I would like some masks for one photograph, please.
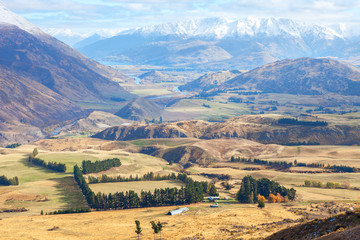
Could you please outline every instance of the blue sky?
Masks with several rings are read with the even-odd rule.
[[[23,16],[41,28],[68,28],[76,32],[87,32],[95,31],[99,29],[124,29],[153,24],[175,21],[192,18],[215,17],[224,17],[237,19],[251,16],[264,17],[280,17],[309,22],[325,24],[342,23],[360,23],[360,0],[354,0],[237,0],[135,0],[18,0],[1,0],[6,7],[15,12]]]

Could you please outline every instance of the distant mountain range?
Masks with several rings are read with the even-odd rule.
[[[305,57],[332,57],[350,60],[356,62],[359,58],[359,37],[351,31],[345,31],[344,27],[337,25],[332,28],[320,25],[296,22],[289,19],[261,18],[249,18],[233,21],[217,18],[209,18],[200,20],[193,20],[149,26],[125,31],[113,37],[95,42],[86,46],[79,48],[81,52],[90,57],[99,60],[133,64],[149,64],[170,66],[212,69],[249,69],[281,59]]]
[[[295,59],[287,59],[267,64],[243,73],[239,72],[222,71],[216,73],[206,74],[199,78],[184,85],[179,87],[179,90],[193,92],[212,92],[220,90],[227,90],[235,88],[249,91],[260,91],[270,93],[283,93],[292,94],[315,95],[332,94],[360,96],[360,69],[352,65],[340,62],[335,60],[324,58],[299,58]]]
[[[131,95],[116,83],[111,81],[111,77],[123,78],[121,74],[86,57],[75,50],[43,32],[38,28],[23,18],[11,12],[0,4],[0,102],[1,106],[0,111],[0,143],[3,139],[10,141],[16,133],[6,134],[4,129],[9,129],[9,125],[17,126],[20,124],[38,127],[44,127],[64,121],[80,117],[84,113],[76,103],[83,102],[102,102],[114,98],[128,99]]]

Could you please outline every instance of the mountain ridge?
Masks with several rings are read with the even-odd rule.
[[[1,86],[0,99],[2,107],[0,111],[0,124],[1,130],[0,142],[7,142],[16,139],[34,140],[45,134],[40,130],[57,123],[81,118],[86,113],[79,107],[78,103],[103,102],[114,97],[120,97],[127,100],[133,96],[116,83],[110,79],[114,77],[120,78],[124,76],[115,70],[91,60],[65,44],[45,33],[23,18],[11,12],[0,4],[0,13],[4,13],[0,18],[0,80]],[[21,129],[29,128],[29,135]]]
[[[351,41],[344,35],[327,26],[297,22],[290,19],[264,18],[248,18],[232,21],[219,18],[204,18],[206,19],[184,21],[147,26],[124,31],[113,37],[96,42],[79,49],[84,54],[98,60],[109,60],[121,63],[158,65],[165,66],[185,66],[211,68],[215,70],[238,69],[250,69],[279,59],[305,57],[325,57],[330,56],[350,59],[352,57],[357,56],[356,43]]]
[[[241,87],[249,90],[254,89],[266,92],[295,94],[316,95],[331,93],[347,95],[360,95],[360,69],[350,65],[326,58],[300,58],[296,59],[287,59],[268,64],[254,69],[244,73],[234,78],[229,80],[222,85],[222,88],[237,87]]]

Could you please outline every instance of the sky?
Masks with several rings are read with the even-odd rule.
[[[119,31],[131,28],[154,24],[177,21],[187,19],[194,19],[208,17],[224,17],[232,19],[239,19],[247,17],[265,17],[288,18],[299,21],[316,23],[328,25],[339,23],[343,23],[360,24],[360,0],[141,0],[30,0],[0,0],[8,9],[24,17],[36,25],[43,29],[68,29],[74,32],[81,33],[95,32],[100,30]]]

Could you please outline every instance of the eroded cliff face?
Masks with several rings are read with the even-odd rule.
[[[139,139],[154,138],[188,138],[211,139],[234,138],[240,138],[268,144],[270,143],[277,144],[315,143],[325,145],[354,145],[360,143],[360,129],[359,125],[342,125],[330,124],[327,126],[312,126],[290,125],[278,125],[277,120],[281,115],[268,117],[258,116],[245,116],[229,119],[228,121],[220,123],[211,123],[203,121],[184,121],[180,122],[155,125],[137,125],[113,127],[105,130],[92,137],[110,140],[118,140],[122,141]]]

